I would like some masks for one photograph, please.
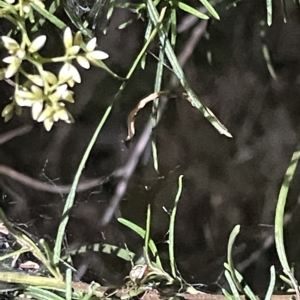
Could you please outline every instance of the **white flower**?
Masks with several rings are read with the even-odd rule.
[[[2,36],[2,40],[5,48],[10,51],[8,52],[11,54],[13,53],[20,48],[20,47],[19,43],[15,40],[7,36]]]
[[[45,97],[44,92],[41,88],[35,85],[32,85],[29,91],[27,88],[22,87],[15,92],[15,99],[16,103],[20,106],[31,107],[37,102],[43,102]]]
[[[10,78],[14,75],[15,75],[19,68],[22,62],[23,61],[19,58],[14,56],[10,56],[5,58],[4,57],[3,62],[4,62],[9,64],[7,68],[6,69],[5,74],[5,78]]]
[[[20,47],[19,43],[15,40],[7,36],[1,36],[5,48],[7,49],[9,54],[12,56],[8,56],[3,59],[3,62],[9,64],[5,72],[5,78],[9,78],[13,76],[18,70],[21,64],[23,59],[25,58],[26,54],[25,50]]]
[[[34,39],[28,49],[29,52],[32,53],[39,51],[45,44],[47,38],[46,35],[41,35]]]
[[[69,27],[67,27],[64,32],[63,40],[66,51],[66,54],[72,56],[78,54],[78,53],[80,49],[80,45],[76,45],[75,42],[75,37],[74,40],[74,44],[73,42],[73,38],[71,30]]]
[[[47,131],[50,131],[54,123],[60,120],[62,120],[66,122],[66,123],[70,123],[74,121],[72,116],[71,115],[65,107],[64,103],[60,102],[58,102],[53,105],[46,105],[45,109],[43,111],[40,115],[37,120],[39,122],[43,122],[44,126]]]
[[[87,43],[86,48],[86,58],[91,61],[96,60],[103,60],[108,58],[109,56],[108,54],[104,52],[99,50],[95,50],[95,49],[97,45],[97,41],[96,37],[94,37]]]
[[[81,83],[81,77],[78,71],[75,66],[70,63],[65,63],[61,69],[58,76],[58,79],[60,83],[64,83],[67,82],[70,87],[73,87],[75,83]]]
[[[100,50],[95,50],[95,49],[97,45],[97,41],[96,37],[93,37],[87,44],[85,50],[85,54],[79,55],[76,58],[77,61],[80,66],[86,69],[89,69],[90,67],[90,62],[96,64],[97,61],[106,59],[110,56],[108,54]]]

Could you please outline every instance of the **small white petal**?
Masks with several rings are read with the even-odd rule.
[[[76,82],[79,83],[81,83],[81,78],[80,74],[77,69],[78,68],[76,68],[72,65],[70,65],[70,71],[72,75],[72,79]]]
[[[15,94],[16,98],[28,99],[33,100],[35,98],[33,93],[32,93],[26,89],[20,89],[16,91]]]
[[[31,88],[31,90],[33,94],[35,99],[43,99],[44,94],[42,89],[35,85],[32,85]]]
[[[11,104],[6,105],[3,110],[1,116],[4,117],[8,115],[13,113],[14,109],[14,107],[13,103],[9,103]]]
[[[70,48],[72,45],[73,40],[72,35],[71,29],[68,27],[67,27],[64,32],[64,34],[63,38],[64,44],[66,49]]]
[[[55,122],[59,121],[59,114],[58,116],[57,112],[54,112],[52,116],[53,121]]]
[[[42,48],[45,44],[47,38],[46,35],[42,35],[38,37],[33,40],[29,48],[28,49],[29,52],[32,53],[36,52]]]
[[[61,86],[57,87],[56,92],[61,95],[66,91],[68,86],[66,85],[68,84],[62,84],[64,85],[59,85]]]
[[[4,44],[4,47],[9,50],[15,51],[16,50],[20,47],[17,41],[7,36],[2,36],[2,40]]]
[[[75,55],[79,52],[80,48],[80,46],[76,46],[78,45],[74,46],[73,45],[70,49],[69,47],[68,54],[71,55]]]
[[[37,119],[37,122],[42,122],[46,120],[48,118],[50,118],[53,112],[51,107],[50,106],[46,106],[46,107],[43,111],[39,116]]]
[[[109,56],[108,54],[104,52],[99,50],[94,50],[96,51],[88,52],[86,55],[87,58],[93,60],[103,60],[108,58]]]
[[[74,41],[73,44],[76,45],[81,46],[81,45],[83,42],[82,34],[79,30],[78,33],[77,31],[74,37]]]
[[[87,58],[81,55],[79,56],[77,56],[76,59],[79,65],[84,68],[87,69],[88,69],[90,68],[90,64]]]
[[[58,87],[57,88],[53,94],[48,97],[51,102],[54,103],[60,100],[64,94],[67,89],[68,85],[66,84],[64,84]]]
[[[42,74],[42,75],[48,83],[52,85],[56,84],[58,79],[57,79],[56,75],[51,72],[47,71],[43,71]]]
[[[27,76],[29,80],[30,80],[35,84],[42,87],[44,84],[44,82],[41,76],[37,75],[29,75]]]
[[[44,126],[47,131],[50,131],[51,130],[54,123],[52,119],[48,118],[49,119],[45,119],[44,122]]]
[[[64,92],[61,98],[64,100],[65,100],[71,103],[74,103],[74,96],[73,98],[74,93],[75,92],[71,91],[68,90]]]
[[[66,90],[63,94],[61,98],[64,100],[65,100],[71,103],[74,103],[74,97],[73,99],[74,92],[69,90]]]
[[[21,62],[21,61],[18,60],[14,62],[9,65],[6,70],[5,74],[5,78],[9,78],[16,74],[16,73],[18,70],[20,66]]]
[[[33,104],[33,100],[28,99],[24,98],[17,98],[16,96],[16,102],[19,106],[26,107],[31,107]]]
[[[31,111],[33,120],[37,120],[43,109],[43,102],[41,101],[36,101],[32,106]]]
[[[60,83],[61,82],[65,82],[72,78],[72,75],[70,71],[70,65],[69,63],[65,63],[60,70],[59,73],[58,78]]]
[[[15,62],[19,59],[14,56],[7,56],[9,57],[5,57],[3,60],[3,62],[10,64]]]
[[[93,38],[87,43],[86,48],[87,52],[90,52],[94,50],[96,46],[97,40],[95,36],[94,38]]]
[[[65,121],[69,120],[69,115],[65,109],[60,109],[60,110],[56,112],[57,117],[61,120]]]

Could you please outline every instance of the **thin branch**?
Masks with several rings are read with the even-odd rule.
[[[30,125],[25,125],[18,128],[12,130],[8,132],[1,134],[0,135],[0,145],[1,145],[7,142],[15,137],[28,133],[32,128],[34,126]]]
[[[8,177],[25,185],[34,189],[46,192],[54,193],[69,194],[71,187],[71,185],[54,185],[45,183],[18,172],[11,168],[7,166],[0,164],[0,174]],[[88,190],[92,188],[100,185],[106,181],[106,177],[101,177],[103,178],[98,178],[86,181],[79,184],[77,188],[77,192],[80,192]]]

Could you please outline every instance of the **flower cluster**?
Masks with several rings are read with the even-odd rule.
[[[9,55],[2,60],[7,64],[6,68],[0,69],[0,80],[6,79],[11,81],[15,88],[13,96],[11,98],[12,102],[5,106],[2,112],[2,116],[6,121],[10,120],[15,113],[20,115],[23,107],[30,107],[33,120],[43,123],[48,132],[56,121],[62,120],[68,123],[73,122],[73,118],[65,106],[65,102],[74,103],[74,94],[71,88],[77,83],[81,83],[81,77],[79,72],[73,64],[74,59],[82,67],[86,69],[90,69],[90,64],[96,64],[100,61],[105,59],[109,56],[104,52],[96,49],[96,38],[92,38],[89,42],[85,43],[80,31],[73,36],[71,29],[67,27],[64,32],[63,39],[65,53],[62,57],[48,58],[42,57],[38,52],[45,45],[47,38],[45,35],[38,36],[31,42],[25,33],[20,43],[11,37],[5,36],[1,36],[2,42]],[[44,64],[54,62],[63,64],[57,75],[49,71],[44,69]],[[35,74],[28,74],[22,66],[22,61],[27,61],[33,65],[35,70]],[[21,77],[26,79],[20,82]]]

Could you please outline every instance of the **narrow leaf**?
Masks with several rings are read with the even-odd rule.
[[[233,264],[232,252],[234,243],[236,238],[239,233],[240,229],[240,225],[236,225],[232,231],[230,235],[228,243],[227,252],[228,270],[230,271],[232,279],[239,290],[240,291],[244,290],[243,289],[240,283],[236,277],[234,263]]]
[[[60,224],[58,229],[57,236],[54,249],[53,258],[55,264],[58,264],[61,254],[61,249],[63,240],[65,233],[66,227],[68,223],[69,217],[68,213],[73,206],[77,188],[81,174],[84,168],[91,151],[98,137],[98,136],[102,129],[112,109],[112,103],[106,110],[88,145],[80,163],[78,168],[72,185],[71,190],[65,203],[63,214],[63,218]]]
[[[275,287],[276,279],[276,277],[275,268],[273,264],[270,269],[270,281],[267,292],[265,298],[265,300],[271,300],[272,295]]]
[[[239,293],[237,289],[234,281],[231,276],[232,274],[227,270],[225,270],[225,273],[224,273],[227,280],[229,284],[231,290],[233,294],[233,295],[232,299],[237,300],[241,300],[240,295],[239,297]]]
[[[139,235],[143,238],[145,237],[145,230],[140,227],[134,223],[128,220],[122,218],[118,218],[118,221],[122,224],[136,232]],[[156,263],[158,266],[158,267],[162,269],[162,265],[160,259],[158,255],[158,251],[156,246],[153,240],[151,238],[149,241],[149,247],[151,251],[153,256],[156,257]]]
[[[35,10],[44,17],[59,28],[59,29],[63,29],[67,27],[67,26],[64,22],[59,19],[53,14],[46,10],[47,9],[42,8],[38,5],[33,2],[31,2],[31,5],[34,9]]]
[[[272,0],[266,0],[267,17],[267,22],[268,26],[271,26],[272,22]]]
[[[180,9],[190,14],[192,14],[197,17],[201,19],[205,19],[206,20],[210,18],[206,15],[202,13],[196,9],[182,2],[178,2],[177,4]]]
[[[174,251],[175,247],[175,221],[179,200],[181,196],[182,190],[182,183],[183,175],[180,175],[178,179],[178,188],[174,203],[173,209],[171,214],[169,226],[169,251],[170,263],[172,275],[175,279],[176,277],[176,268]]]
[[[286,274],[294,285],[298,300],[300,297],[298,287],[295,279],[291,271],[287,258],[285,250],[284,241],[283,231],[284,223],[284,213],[287,197],[289,190],[290,184],[294,176],[298,163],[300,156],[300,143],[299,143],[293,155],[289,165],[286,171],[285,177],[279,193],[276,209],[275,220],[275,243],[278,256],[281,264]]]
[[[218,14],[214,8],[209,2],[210,1],[204,0],[199,0],[205,7],[208,11],[215,19],[220,20],[220,18]]]
[[[228,137],[233,137],[228,131],[226,127],[222,124],[210,110],[204,105],[202,103],[191,88],[181,67],[175,54],[170,42],[168,38],[166,38],[166,34],[164,28],[160,27],[158,30],[160,41],[163,46],[165,42],[166,54],[168,58],[175,74],[179,80],[182,86],[185,90],[190,101],[192,105],[196,107],[213,126],[218,130],[220,134],[224,134]],[[147,8],[149,16],[155,27],[159,21],[159,16],[156,8],[151,0],[147,0]]]

